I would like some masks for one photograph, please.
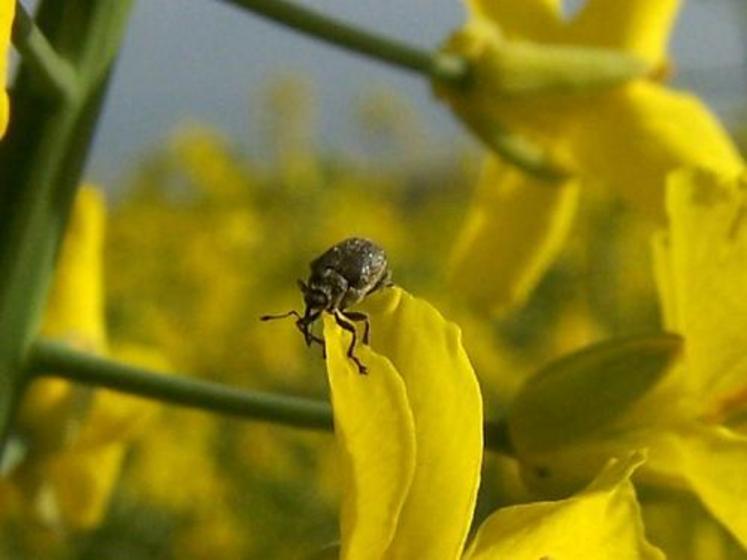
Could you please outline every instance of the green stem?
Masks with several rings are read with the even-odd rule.
[[[398,41],[380,36],[339,21],[317,12],[282,0],[223,0],[295,30],[332,44],[424,75],[451,87],[464,88],[469,87],[470,77],[469,64],[465,59],[452,54],[426,51]],[[488,146],[509,163],[542,180],[556,182],[566,177],[567,173],[548,159],[542,150],[523,138],[507,133],[499,134],[493,131],[489,136],[477,134]]]
[[[71,64],[66,60],[58,55],[47,39],[34,23],[31,17],[21,3],[17,3],[12,33],[12,41],[32,74],[38,78],[42,90],[52,95],[70,100],[77,96],[78,84],[76,73]]]
[[[427,51],[410,45],[363,30],[355,26],[341,22],[312,10],[281,0],[223,0],[227,2],[248,10],[293,29],[313,36],[319,39],[354,52],[362,54],[405,69],[420,73],[453,85],[462,84],[468,79],[468,66],[465,60],[457,56]]]
[[[58,248],[103,101],[113,60],[123,33],[131,1],[51,0],[39,4],[37,46],[41,44],[41,36],[49,38],[48,53],[69,61],[77,76],[78,84],[68,95],[54,96],[39,91],[39,60],[32,57],[23,59],[11,95],[12,114],[7,134],[0,146],[0,305],[0,451],[8,433],[10,422],[26,380],[23,364],[37,331]]]
[[[51,376],[64,378],[75,382],[97,386],[187,407],[245,418],[308,429],[333,430],[332,410],[327,402],[317,400],[239,389],[173,374],[167,375],[120,363],[73,349],[63,344],[43,339],[35,342],[29,355],[27,370],[32,376]],[[485,429],[485,443],[488,448],[499,453],[510,454],[512,450],[505,422],[486,422]]]
[[[32,375],[53,375],[81,383],[99,386],[183,406],[230,415],[313,429],[332,430],[332,416],[330,406],[321,401],[242,390],[205,381],[189,378],[178,374],[164,375],[78,351],[62,344],[41,339],[35,343],[30,354],[29,370]]]

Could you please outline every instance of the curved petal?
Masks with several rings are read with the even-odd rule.
[[[610,184],[638,207],[663,220],[665,178],[669,172],[682,166],[701,166],[734,176],[741,171],[743,161],[727,133],[707,108],[694,96],[672,91],[652,83],[638,82],[614,92],[595,97],[585,112],[578,112],[572,141],[579,166],[586,175]]]
[[[650,61],[659,62],[665,58],[670,34],[680,6],[680,0],[627,0],[623,2],[616,0],[587,0],[583,8],[569,25],[568,34],[569,42],[624,50]]]
[[[665,477],[684,484],[697,496],[716,519],[733,534],[743,547],[747,547],[747,510],[744,506],[747,501],[747,438],[722,427],[693,424],[676,431],[662,434],[650,449],[650,459],[645,469],[658,476]]]
[[[523,303],[562,248],[575,215],[580,185],[574,181],[558,185],[544,183],[506,166],[491,158],[486,165],[471,209],[453,252],[449,269],[451,283],[457,292],[497,313],[506,308]]]
[[[643,461],[643,456],[637,452],[625,461],[612,460],[587,488],[573,497],[555,502],[540,502],[505,508],[494,513],[483,523],[465,557],[468,560],[485,560],[497,558],[510,558],[514,560],[536,560],[540,558],[601,558],[664,559],[663,553],[646,540],[639,507],[630,477],[632,473]]]
[[[8,97],[5,90],[6,84],[6,76],[8,69],[8,53],[12,23],[14,15],[15,5],[15,0],[0,0],[0,139],[4,134],[8,123],[9,109]]]
[[[396,534],[388,551],[387,558],[438,560],[456,558],[460,555],[471,523],[479,481],[483,447],[482,424],[482,399],[474,372],[461,343],[461,334],[457,326],[447,321],[426,301],[416,298],[398,288],[390,288],[370,297],[364,307],[371,315],[371,345],[376,352],[389,358],[406,385],[407,396],[414,421],[417,450],[416,468],[410,490],[400,516]]]
[[[354,363],[346,356],[350,338],[336,323],[331,315],[325,314],[324,321],[328,372],[335,423],[335,431],[340,447],[343,495],[341,509],[341,559],[381,559],[393,538],[401,510],[412,482],[415,469],[415,430],[403,380],[388,360],[362,345],[356,346],[356,354],[367,366],[369,374],[361,375]]]
[[[105,222],[105,211],[103,198],[98,190],[85,185],[78,192],[66,231],[42,325],[42,335],[63,339],[93,351],[102,351],[105,344],[105,330],[103,296],[103,281],[102,264]]]
[[[744,387],[747,374],[747,358],[743,350],[747,344],[747,300],[744,296],[744,289],[747,284],[747,233],[747,199],[735,180],[708,172],[694,170],[673,173],[668,183],[667,206],[670,222],[667,244],[660,252],[658,268],[663,269],[668,265],[670,293],[660,294],[669,308],[670,327],[685,336],[687,367],[682,373],[682,383],[705,404],[714,406],[716,401],[728,398],[731,391]],[[668,289],[662,282],[659,291]]]
[[[509,0],[467,0],[466,4],[471,15],[491,20],[492,24],[496,25],[509,37],[519,37],[540,40],[554,36],[561,25],[559,0],[524,0],[520,2]]]

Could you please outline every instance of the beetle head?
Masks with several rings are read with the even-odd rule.
[[[299,280],[299,286],[304,295],[304,299],[307,309],[307,314],[311,311],[321,311],[334,309],[338,307],[347,289],[347,283],[343,277],[338,273],[330,268],[327,268],[320,272],[313,273],[307,284]]]
[[[331,300],[329,292],[324,286],[314,285],[309,286],[301,280],[298,280],[298,285],[304,296],[304,300],[306,308],[306,316],[310,315],[314,312],[322,311],[328,308]]]

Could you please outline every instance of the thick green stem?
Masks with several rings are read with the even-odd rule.
[[[318,39],[390,64],[435,78],[452,85],[464,83],[468,78],[468,67],[467,62],[457,56],[423,50],[390,38],[369,32],[352,25],[341,22],[312,10],[281,0],[223,0],[227,2],[248,10],[293,29],[313,36]]]
[[[198,380],[174,374],[167,375],[124,364],[75,350],[61,343],[40,339],[35,342],[29,355],[27,370],[32,376],[54,376],[85,384],[98,386],[174,404],[244,418],[309,429],[333,430],[332,410],[327,402],[317,400],[238,389],[210,382]],[[505,422],[490,422],[485,424],[485,445],[491,450],[509,455],[512,451]]]
[[[11,91],[11,117],[8,132],[0,146],[0,295],[0,450],[8,432],[11,419],[25,381],[23,364],[37,331],[57,251],[102,104],[111,65],[121,39],[131,2],[127,0],[112,2],[86,0],[42,1],[38,13],[37,46],[42,44],[41,34],[49,39],[47,53],[68,60],[78,78],[76,87],[62,95],[49,95],[49,91],[40,91],[40,69],[43,65],[38,58],[23,59],[18,76]]]
[[[332,430],[332,414],[328,403],[314,400],[238,389],[174,374],[167,375],[152,372],[145,369],[119,363],[86,353],[76,351],[62,344],[39,339],[34,345],[30,355],[29,370],[34,375],[53,375],[81,383],[99,386],[183,406],[230,415],[313,429]]]
[[[13,43],[23,59],[29,70],[38,80],[41,91],[53,98],[57,97],[70,100],[74,99],[78,93],[78,82],[76,73],[71,64],[66,60],[58,55],[47,39],[34,23],[31,17],[21,3],[17,3],[12,33]]]

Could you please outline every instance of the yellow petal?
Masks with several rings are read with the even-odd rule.
[[[460,554],[470,526],[479,480],[482,455],[482,399],[474,372],[461,343],[461,334],[457,326],[447,321],[428,303],[412,296],[398,288],[392,288],[370,297],[363,308],[371,314],[371,343],[374,351],[389,358],[406,385],[407,397],[414,421],[417,451],[414,478],[387,558],[456,559]]]
[[[747,468],[747,438],[722,427],[693,424],[679,430],[660,435],[657,441],[651,445],[649,462],[645,469],[658,476],[673,480],[689,488],[717,520],[730,531],[743,547],[747,547],[747,479],[745,475]]]
[[[126,447],[122,444],[112,444],[98,448],[92,452],[81,453],[73,451],[69,451],[53,458],[45,469],[47,481],[41,489],[40,504],[46,511],[46,521],[65,528],[82,529],[93,528],[101,522],[105,514],[109,500],[115,484],[118,479],[122,461]]]
[[[560,251],[570,228],[577,205],[579,190],[577,182],[568,182],[561,185],[546,184],[490,159],[486,164],[476,196],[456,245],[450,264],[450,280],[456,292],[497,313],[506,308],[521,304],[527,297]]]
[[[657,63],[664,59],[671,30],[680,5],[680,0],[627,0],[623,2],[616,0],[587,0],[583,8],[569,26],[568,32],[569,42],[620,49]]]
[[[415,430],[404,382],[389,360],[360,344],[354,352],[368,368],[368,373],[363,375],[346,355],[350,340],[330,315],[325,314],[324,321],[328,372],[335,423],[335,430],[340,449],[343,495],[341,509],[341,558],[351,560],[378,559],[383,557],[393,538],[400,513],[413,479],[415,468]]]
[[[0,0],[0,139],[4,134],[7,126],[9,114],[9,104],[7,94],[5,90],[6,86],[6,76],[8,69],[8,52],[10,41],[11,28],[14,15],[15,5],[15,0]]]
[[[743,162],[727,133],[710,112],[696,97],[666,89],[656,84],[640,81],[610,93],[597,96],[589,101],[585,111],[578,112],[571,142],[578,165],[584,174],[611,185],[634,204],[654,216],[663,218],[664,187],[666,175],[671,171],[683,166],[701,166],[735,176],[741,169]]]
[[[663,553],[646,540],[634,489],[629,479],[630,475],[643,461],[642,454],[636,453],[625,461],[612,460],[587,488],[573,497],[555,502],[540,502],[500,509],[489,517],[480,528],[466,556],[467,560],[483,560],[505,558],[520,560],[591,558],[664,559]]]
[[[672,299],[669,326],[686,337],[687,370],[682,372],[682,382],[705,404],[713,404],[737,388],[744,387],[747,374],[747,358],[742,350],[747,344],[747,299],[744,295],[747,278],[747,228],[745,223],[747,200],[735,181],[704,171],[682,171],[672,175],[668,184],[667,203],[670,222],[668,249],[660,259],[668,258],[671,279],[668,294],[662,292],[662,300]]]
[[[524,0],[520,2],[509,0],[467,0],[467,4],[470,14],[475,17],[489,19],[492,24],[497,26],[509,37],[520,37],[538,40],[556,35],[561,23],[558,0]]]
[[[641,500],[642,513],[646,534],[664,551],[668,558],[680,560],[735,560],[744,558],[743,548],[704,507],[695,496],[688,496],[680,491],[661,491],[660,487],[654,492],[647,492],[646,498]]]
[[[65,339],[69,342],[92,351],[102,351],[105,343],[103,305],[102,250],[103,246],[105,214],[103,198],[97,189],[84,186],[79,190],[66,231],[42,325],[42,335]]]

